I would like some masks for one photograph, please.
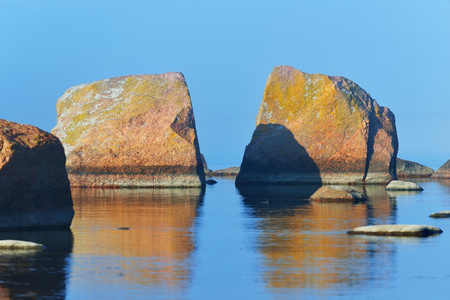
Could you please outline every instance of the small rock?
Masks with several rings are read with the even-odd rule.
[[[323,186],[313,194],[310,198],[311,201],[330,202],[349,202],[362,201],[367,200],[365,196],[359,192],[349,187],[339,186]]]
[[[204,182],[208,185],[212,185],[217,184],[217,181],[213,179],[209,179]]]
[[[127,227],[120,227],[115,229],[119,230],[128,230],[131,228]]]
[[[423,191],[423,188],[416,184],[411,182],[401,181],[397,180],[393,180],[386,186],[386,190],[393,190],[412,191]]]
[[[17,240],[0,240],[0,249],[13,250],[41,250],[45,247],[41,244],[36,243],[32,242]]]
[[[441,212],[434,213],[430,215],[429,216],[429,217],[434,218],[450,218],[450,211],[439,211]]]
[[[348,234],[357,235],[355,234],[367,235],[390,236],[414,236],[423,237],[441,233],[443,232],[440,228],[432,226],[422,225],[375,225],[373,226],[368,226],[358,227],[354,229],[347,232]]]

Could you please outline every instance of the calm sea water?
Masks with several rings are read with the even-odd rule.
[[[354,204],[328,203],[310,203],[306,199],[318,188],[310,186],[252,187],[236,189],[233,180],[219,179],[219,183],[204,190],[190,189],[124,190],[72,189],[76,214],[70,231],[5,232],[0,234],[0,239],[14,238],[40,242],[48,247],[42,252],[20,253],[0,252],[0,299],[258,299],[322,299],[337,298],[402,299],[447,298],[450,279],[450,219],[432,219],[427,216],[431,213],[450,209],[450,181],[418,181],[425,191],[416,193],[388,193],[380,186],[367,187],[364,191],[370,200],[366,203]],[[444,230],[443,234],[426,238],[359,237],[346,235],[347,230],[363,225],[386,224],[425,224],[437,226]]]

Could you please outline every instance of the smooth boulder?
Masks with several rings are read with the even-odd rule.
[[[378,225],[358,227],[352,230],[348,231],[348,234],[357,235],[366,235],[389,236],[412,236],[423,237],[442,233],[443,232],[440,228],[432,226],[424,225],[402,225],[398,224],[396,225]]]
[[[169,73],[157,75],[143,75],[127,76],[102,80],[73,87],[67,90],[57,103],[57,125],[52,131],[63,143],[67,159],[67,168],[72,186],[85,187],[199,187],[204,185],[205,178],[190,95],[184,76],[180,73]]]
[[[0,240],[0,250],[40,250],[44,249],[44,245],[37,243],[27,241],[15,240]]]
[[[276,66],[267,81],[263,99],[258,112],[255,131],[250,142],[246,147],[239,174],[236,179],[236,185],[251,184],[278,183],[282,184],[313,183],[339,184],[358,183],[386,183],[396,178],[396,157],[398,149],[398,142],[394,115],[388,108],[380,106],[370,95],[354,82],[343,77],[304,73],[289,66]]]
[[[429,177],[433,175],[434,171],[433,169],[424,165],[414,162],[397,158],[396,163],[396,167],[397,177],[400,178],[406,178],[425,177]]]
[[[428,217],[435,218],[450,218],[450,211],[439,211],[441,212],[433,213]]]
[[[403,181],[397,180],[393,180],[386,186],[386,190],[391,191],[423,191],[423,188],[417,184],[410,182]]]
[[[63,146],[57,137],[34,126],[20,124],[0,119],[0,229],[7,228],[32,228],[47,227],[70,228],[74,213],[69,181],[65,166],[65,158]]]
[[[366,197],[361,193],[349,187],[337,186],[323,186],[316,191],[310,198],[311,201],[324,202],[352,202],[365,201]]]
[[[449,159],[446,163],[436,170],[434,174],[433,173],[432,178],[439,179],[450,179],[450,161]]]

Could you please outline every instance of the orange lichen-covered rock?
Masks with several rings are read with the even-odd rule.
[[[63,147],[58,138],[33,126],[20,124],[0,119],[0,228],[24,228],[53,227],[70,228],[74,213],[69,182],[65,166],[65,157]]]
[[[387,108],[379,106],[375,100],[359,86],[346,78],[304,73],[289,66],[277,66],[268,78],[263,99],[257,117],[257,126],[250,143],[246,149],[236,184],[269,182],[282,183],[303,183],[308,182],[331,183],[385,183],[396,177],[396,159],[398,144],[394,114]]]
[[[184,77],[181,73],[168,73],[159,75],[141,75],[112,78],[81,85],[68,89],[64,95],[58,99],[57,108],[58,118],[57,125],[51,132],[59,137],[64,146],[67,159],[67,168],[72,186],[135,187],[181,186],[192,187],[204,185],[204,174],[191,101]]]

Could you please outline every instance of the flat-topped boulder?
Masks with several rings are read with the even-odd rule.
[[[432,178],[441,179],[450,179],[450,161],[449,159],[446,163],[436,170],[434,174],[433,173]]]
[[[40,250],[44,249],[44,245],[37,243],[27,241],[15,240],[0,240],[0,250]]]
[[[396,159],[398,144],[394,115],[388,108],[380,106],[370,95],[354,82],[343,77],[337,77],[318,74],[307,74],[288,66],[276,66],[267,81],[263,99],[257,116],[256,127],[251,140],[245,151],[240,171],[235,184],[288,183],[325,183],[336,184],[359,183],[386,183],[396,178]]]
[[[378,225],[358,227],[352,230],[348,231],[348,234],[357,235],[357,234],[366,235],[389,236],[412,236],[423,237],[442,233],[443,232],[440,228],[432,226],[424,225],[404,225],[399,224],[395,225]]]
[[[433,213],[428,217],[435,218],[450,218],[450,211],[441,211],[439,212]]]
[[[317,190],[310,198],[311,201],[324,202],[352,202],[365,201],[366,197],[361,193],[349,187],[341,186],[323,186]]]
[[[199,187],[204,185],[204,173],[190,96],[184,76],[180,73],[169,73],[157,75],[143,75],[127,76],[102,80],[73,87],[67,90],[57,103],[58,122],[52,131],[63,143],[67,159],[67,168],[72,186],[85,187]]]
[[[69,181],[65,166],[65,158],[63,146],[57,137],[34,126],[20,124],[0,119],[0,229],[7,228],[26,228],[53,227],[70,228],[74,213]]]
[[[429,177],[433,175],[434,171],[433,169],[424,165],[414,162],[397,158],[396,163],[396,165],[397,177],[400,178]]]
[[[393,180],[386,186],[386,190],[391,191],[423,191],[423,188],[417,184],[412,182],[401,181],[399,180]]]

